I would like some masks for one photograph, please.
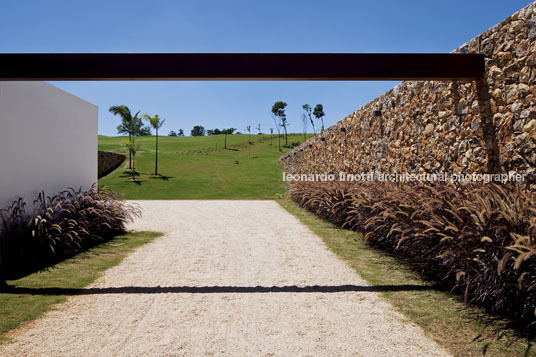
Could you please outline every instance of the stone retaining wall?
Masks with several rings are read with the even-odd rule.
[[[117,168],[125,160],[126,156],[122,154],[112,152],[102,151],[98,150],[98,178],[105,176]]]
[[[482,81],[455,82],[443,81],[405,81],[280,158],[283,169],[288,173],[358,173],[376,170],[385,173],[443,173],[503,173],[514,172],[526,174],[526,179],[536,184],[536,3],[532,3],[457,49],[453,53],[485,53],[485,75]]]

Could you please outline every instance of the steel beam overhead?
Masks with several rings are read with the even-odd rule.
[[[480,54],[430,54],[384,53],[369,54],[361,53],[6,53],[0,55],[0,80],[48,80],[55,81],[78,80],[87,81],[102,80],[282,80],[315,81],[396,80],[478,80],[484,76],[484,56]]]

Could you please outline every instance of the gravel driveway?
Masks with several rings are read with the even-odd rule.
[[[421,329],[409,322],[367,286],[364,280],[326,248],[320,239],[274,201],[140,201],[145,216],[131,225],[131,229],[161,231],[166,235],[135,251],[119,265],[106,271],[105,275],[82,294],[72,297],[42,318],[15,331],[13,343],[0,346],[0,356],[169,356],[190,355],[275,356],[338,356],[342,355],[373,356],[442,356],[448,354],[424,335]]]

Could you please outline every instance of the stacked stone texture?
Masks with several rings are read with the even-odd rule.
[[[523,173],[530,184],[536,182],[536,2],[529,5],[454,51],[452,53],[482,53],[486,56],[484,80],[478,81],[405,81],[288,153],[279,160],[286,173],[359,173],[374,170],[385,173],[444,173]]]
[[[102,151],[98,150],[98,178],[103,177],[111,172],[117,168],[125,160],[126,156],[122,154],[112,152]]]

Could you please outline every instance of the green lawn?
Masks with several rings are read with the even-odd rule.
[[[395,286],[406,287],[389,291],[378,290],[395,308],[415,323],[421,326],[427,335],[456,356],[512,356],[535,355],[525,338],[518,336],[516,332],[506,327],[506,321],[494,319],[478,307],[465,305],[460,297],[451,294],[436,287],[432,284],[424,281],[416,274],[411,271],[406,263],[366,244],[361,234],[348,230],[339,228],[334,225],[319,218],[305,210],[289,199],[283,199],[278,201],[282,206],[323,239],[327,247],[345,261],[372,286]]]
[[[14,281],[8,281],[9,288],[0,291],[0,343],[4,343],[10,340],[5,333],[27,321],[35,319],[58,303],[65,301],[68,296],[76,294],[77,290],[85,287],[100,277],[105,270],[120,263],[124,257],[134,249],[153,240],[161,235],[161,233],[151,232],[131,232],[94,247],[60,263],[53,267],[43,271],[35,273]]]
[[[130,181],[130,171],[126,169],[128,165],[128,151],[120,144],[126,137],[113,137],[99,136],[99,150],[112,151],[127,154],[127,159],[123,165],[99,181],[99,186],[105,185],[115,191],[124,193],[126,199],[272,199],[280,197],[285,191],[282,181],[282,171],[277,159],[289,148],[282,148],[283,153],[278,151],[276,135],[271,146],[269,135],[251,135],[252,145],[248,144],[249,134],[227,135],[228,149],[224,149],[224,135],[197,137],[159,137],[159,176],[154,176],[155,136],[137,137],[135,142],[142,145],[136,156],[136,170],[139,174],[137,182]],[[304,142],[303,134],[289,134],[288,142]]]

